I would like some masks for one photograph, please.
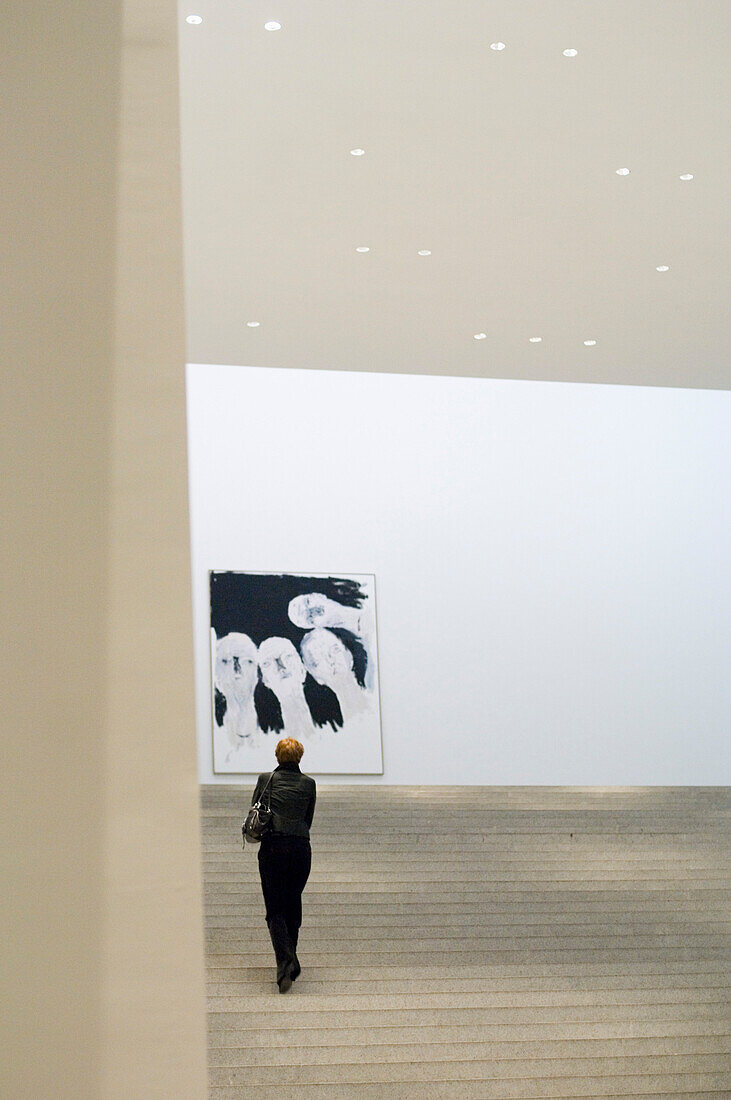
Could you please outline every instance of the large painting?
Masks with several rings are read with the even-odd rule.
[[[213,752],[214,773],[253,773],[276,767],[273,749],[280,736],[294,736],[305,746],[302,769],[311,773],[350,774],[382,774],[382,756],[375,606],[375,579],[373,575],[278,574],[212,570],[210,576]]]

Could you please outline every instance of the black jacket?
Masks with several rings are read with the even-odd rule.
[[[302,773],[298,765],[293,763],[279,764],[272,774],[272,781],[264,801],[265,807],[269,798],[272,811],[272,833],[309,838],[309,829],[313,820],[316,798],[316,785],[314,779]],[[252,800],[252,804],[258,800],[269,778],[269,773],[264,773],[259,776]]]

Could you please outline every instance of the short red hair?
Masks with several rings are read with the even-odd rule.
[[[293,738],[289,737],[283,739],[278,742],[275,748],[275,752],[276,758],[279,764],[286,763],[292,763],[299,764],[304,752],[304,747],[300,742]]]

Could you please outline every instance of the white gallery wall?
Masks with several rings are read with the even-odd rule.
[[[346,780],[398,784],[727,784],[731,717],[731,392],[464,378],[193,365],[187,368],[199,771],[202,782],[243,782],[243,777],[212,774],[208,569],[376,575],[384,775]]]

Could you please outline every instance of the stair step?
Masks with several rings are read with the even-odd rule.
[[[476,1100],[615,1097],[725,1100],[731,1093],[729,990],[731,986],[731,798],[726,788],[392,788],[379,784],[320,784],[313,836],[313,869],[305,893],[300,951],[303,973],[285,998],[276,991],[273,955],[264,923],[256,847],[241,851],[240,825],[254,782],[205,786],[202,795],[211,1100],[372,1100]]]

